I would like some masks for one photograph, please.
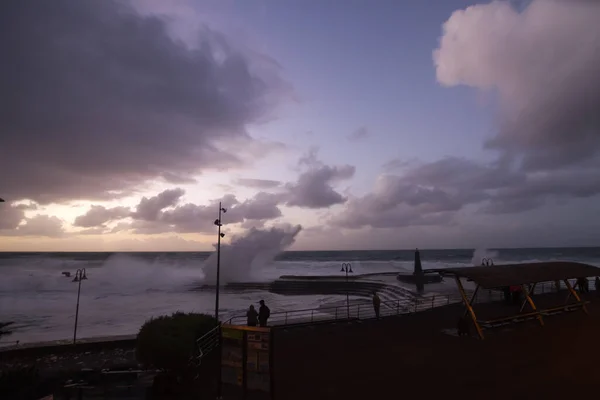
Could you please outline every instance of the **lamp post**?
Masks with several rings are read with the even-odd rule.
[[[219,301],[220,279],[220,255],[221,239],[226,235],[223,233],[221,233],[222,219],[222,213],[226,213],[226,209],[222,207],[221,201],[219,203],[218,219],[216,219],[214,223],[218,228],[217,256],[216,286],[215,309],[215,319],[218,326],[219,322]]]
[[[346,289],[346,293],[347,313],[347,318],[350,319],[349,298],[348,278],[348,274],[353,272],[350,263],[342,263],[342,267],[340,272],[345,272]]]
[[[220,325],[219,320],[219,303],[220,281],[220,251],[221,239],[226,235],[221,232],[222,222],[222,213],[226,213],[226,209],[222,207],[222,203],[220,201],[219,204],[218,219],[216,219],[214,223],[218,228],[217,256],[216,288],[215,305],[215,318],[217,327]],[[221,377],[222,369],[220,364],[219,366],[218,372],[217,393],[217,399],[222,399],[221,389],[222,391],[222,375]],[[221,346],[222,337],[220,332],[219,335],[219,346]],[[223,352],[219,351],[220,357],[222,357],[222,353]],[[219,363],[222,364],[222,358]]]
[[[73,344],[77,343],[76,342],[76,338],[78,321],[79,303],[80,299],[81,283],[82,280],[87,280],[86,272],[85,268],[81,269],[78,269],[72,282],[78,282],[77,302],[76,309],[75,323],[74,327]]]

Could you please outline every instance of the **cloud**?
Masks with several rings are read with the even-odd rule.
[[[301,173],[296,182],[286,184],[286,205],[307,208],[324,208],[339,204],[346,202],[347,198],[335,190],[332,185],[340,181],[349,179],[353,177],[355,172],[355,167],[350,165],[334,166],[324,165],[317,157],[317,148],[312,148],[307,154],[301,157],[298,164],[301,166],[308,166],[307,170]]]
[[[58,237],[64,235],[63,221],[55,216],[41,215],[37,215],[31,218],[25,218],[25,210],[32,210],[33,204],[12,204],[2,203],[0,206],[0,236],[35,236]]]
[[[214,231],[214,221],[217,217],[219,203],[228,210],[222,218],[224,224],[238,224],[243,229],[264,227],[266,221],[275,221],[283,216],[280,206],[311,208],[324,208],[345,202],[347,198],[335,190],[332,185],[340,181],[352,178],[356,169],[350,165],[336,166],[329,166],[322,163],[317,156],[316,147],[300,158],[299,164],[305,168],[296,181],[283,185],[280,181],[244,178],[238,179],[235,183],[257,188],[279,188],[275,193],[259,192],[252,197],[241,201],[234,194],[226,194],[205,204],[181,203],[185,192],[182,188],[168,189],[151,197],[143,196],[133,210],[127,207],[115,207],[109,208],[99,205],[92,205],[86,213],[75,218],[73,226],[87,229],[79,230],[79,234],[92,235],[104,233],[130,232],[136,234],[156,235],[168,232],[181,233],[202,233]]]
[[[411,176],[382,175],[378,178],[372,191],[364,196],[350,198],[343,211],[331,218],[332,224],[343,228],[356,229],[368,226],[375,228],[403,227],[407,226],[448,224],[452,222],[454,212],[459,210],[466,204],[483,200],[483,194],[478,192],[461,192],[460,189],[448,186],[435,186],[424,183],[414,183],[415,176],[419,174],[416,169]]]
[[[131,213],[130,209],[126,207],[120,207],[106,208],[103,206],[92,205],[86,214],[76,217],[73,226],[86,228],[103,226],[107,222],[124,218],[130,215]]]
[[[488,205],[483,211],[496,214],[505,214],[526,211],[541,207],[549,202],[575,198],[587,198],[600,194],[600,181],[598,177],[598,170],[592,167],[585,169],[571,169],[549,172],[540,172],[533,174],[528,174],[525,179],[498,189]]]
[[[223,224],[231,224],[242,223],[248,220],[269,220],[279,218],[282,214],[278,207],[279,199],[276,195],[260,192],[253,197],[240,203],[234,195],[227,195],[218,200],[213,201],[208,205],[197,205],[189,203],[164,212],[161,214],[159,222],[165,224],[170,231],[179,232],[210,232],[214,231],[214,221],[218,215],[218,206],[219,200],[227,211],[222,217]]]
[[[467,205],[482,203],[492,198],[493,191],[513,184],[519,179],[524,179],[518,174],[512,175],[507,171],[499,170],[495,167],[478,164],[461,158],[447,158],[440,161],[413,166],[402,175],[383,174],[378,178],[372,191],[364,196],[351,198],[342,212],[332,218],[332,223],[337,226],[352,229],[356,229],[366,226],[381,228],[432,225],[446,225],[454,223],[455,214]]]
[[[30,202],[26,204],[24,203],[17,204],[15,207],[20,210],[29,211],[37,210],[39,208],[37,204],[35,203]]]
[[[498,94],[499,112],[499,131],[486,144],[486,148],[498,151],[505,159],[516,163],[528,171],[544,171],[570,167],[598,158],[600,147],[600,118],[598,112],[600,105],[600,24],[600,1],[587,1],[534,0],[520,13],[507,2],[495,1],[454,12],[444,25],[439,47],[433,52],[438,82],[446,86],[466,85],[481,90],[492,90]]]
[[[405,169],[402,175],[383,174],[378,178],[372,191],[361,197],[351,197],[343,211],[330,219],[334,225],[355,230],[365,226],[380,228],[434,225],[449,225],[457,222],[456,217],[468,206],[472,206],[475,211],[481,214],[514,214],[539,208],[545,205],[575,198],[587,198],[600,194],[600,181],[598,177],[597,169],[590,167],[586,169],[570,169],[541,173],[527,173],[503,164],[496,163],[484,164],[457,157],[450,157],[430,163],[424,163]]]
[[[8,230],[15,229],[21,222],[25,217],[24,211],[17,205],[13,205],[5,203],[0,203],[0,230]]]
[[[50,237],[59,237],[64,235],[63,221],[56,216],[42,215],[38,215],[36,216],[25,220],[25,223],[21,225],[13,232],[15,236],[27,236]]]
[[[150,198],[144,197],[142,198],[137,206],[135,212],[131,214],[133,218],[148,221],[156,221],[159,217],[162,210],[169,207],[175,206],[179,202],[180,198],[184,195],[185,191],[179,187],[174,189],[169,189],[162,192],[156,196]]]
[[[370,133],[365,126],[359,128],[353,132],[348,136],[348,140],[353,141],[359,141],[368,137]]]
[[[234,184],[251,188],[262,189],[268,189],[280,187],[282,183],[280,181],[263,179],[242,178],[235,180]]]
[[[282,195],[260,192],[251,198],[239,202],[235,195],[228,194],[212,201],[206,205],[199,205],[191,203],[181,204],[181,198],[185,192],[179,188],[165,190],[153,197],[143,197],[133,210],[125,207],[106,208],[102,206],[95,205],[90,208],[87,213],[76,218],[74,226],[89,228],[78,232],[84,234],[117,233],[117,232],[130,231],[136,234],[144,234],[151,235],[169,232],[180,233],[201,233],[214,231],[214,221],[218,215],[218,205],[220,201],[227,211],[222,218],[224,224],[240,224],[254,222],[254,226],[260,226],[262,222],[279,218],[282,214],[278,206],[283,200]],[[113,226],[108,228],[104,225],[110,222],[116,222]]]
[[[384,165],[384,171],[401,173],[380,175],[372,192],[364,196],[351,198],[342,212],[331,219],[336,226],[355,229],[367,226],[381,228],[454,224],[459,212],[469,206],[476,206],[480,213],[496,214],[521,212],[544,206],[548,201],[576,197],[589,197],[600,193],[600,182],[595,178],[598,165],[595,161],[585,162],[585,151],[591,157],[598,151],[599,125],[587,103],[584,107],[581,101],[600,99],[600,81],[586,73],[590,63],[600,68],[600,54],[590,40],[574,54],[571,53],[588,27],[595,39],[600,30],[586,12],[599,16],[597,5],[567,4],[553,1],[543,2],[534,0],[520,15],[507,2],[494,2],[455,12],[445,24],[440,46],[434,53],[438,80],[446,86],[464,84],[483,90],[494,89],[499,93],[500,117],[500,132],[485,146],[499,151],[499,158],[488,164],[452,157],[429,163],[417,163],[394,159]],[[572,123],[573,115],[591,123],[585,126]],[[577,93],[585,80],[589,80],[588,92]],[[560,59],[570,53],[571,61]],[[568,143],[571,134],[576,135],[573,142]],[[549,107],[549,97],[556,107]],[[566,154],[573,154],[571,162]]]
[[[12,199],[31,199],[43,204],[77,198],[103,200],[131,194],[137,186],[149,180],[162,179],[171,182],[191,182],[195,173],[205,169],[241,166],[263,151],[264,145],[256,145],[245,129],[247,125],[260,122],[280,100],[288,88],[280,79],[276,65],[237,47],[217,32],[204,28],[195,33],[198,46],[193,48],[172,39],[163,20],[152,16],[142,17],[123,3],[109,0],[86,2],[58,0],[51,1],[8,2],[0,16],[0,22],[5,32],[0,39],[4,58],[12,61],[0,64],[0,132],[0,169],[13,172],[3,178],[3,195]]]
[[[277,220],[283,216],[280,206],[311,208],[325,208],[346,202],[347,198],[335,190],[332,185],[340,181],[348,179],[354,175],[355,167],[347,165],[339,166],[328,166],[319,161],[316,155],[316,148],[300,159],[299,164],[307,166],[295,182],[290,182],[284,185],[279,181],[256,179],[238,179],[236,183],[253,187],[280,188],[276,193],[258,192],[252,197],[242,201],[232,194],[227,194],[204,205],[189,203],[182,204],[181,200],[186,192],[180,188],[168,189],[152,197],[143,197],[133,209],[122,207],[107,208],[100,205],[92,205],[86,213],[75,218],[73,226],[86,228],[78,233],[89,235],[104,233],[115,233],[127,231],[136,234],[159,234],[167,232],[184,233],[201,233],[214,231],[214,221],[217,217],[219,201],[227,210],[222,219],[224,224],[240,224],[240,228],[263,227],[265,222]]]

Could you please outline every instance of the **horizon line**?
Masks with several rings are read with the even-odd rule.
[[[480,249],[485,250],[528,250],[551,249],[579,249],[600,248],[600,246],[540,246],[538,247],[483,247],[461,248],[432,248],[388,249],[362,249],[342,250],[338,249],[324,250],[282,250],[281,253],[292,252],[355,252],[378,251],[384,252],[403,251],[441,251],[445,250],[456,251],[472,251]],[[217,250],[153,250],[149,251],[141,250],[111,250],[95,251],[91,250],[75,251],[66,250],[54,251],[18,251],[0,250],[0,254],[11,253],[211,253]]]

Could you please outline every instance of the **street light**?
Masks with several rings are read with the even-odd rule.
[[[5,200],[1,198],[0,199],[0,203],[5,202]]]
[[[216,286],[215,309],[215,314],[216,326],[219,327],[219,302],[220,280],[220,249],[221,239],[226,235],[221,232],[222,222],[222,213],[226,213],[226,209],[222,207],[222,203],[220,201],[219,204],[218,219],[215,220],[214,223],[218,228],[217,257],[217,263]],[[221,394],[222,384],[221,366],[220,365],[218,370],[217,395],[217,400],[222,398]],[[222,337],[219,332],[219,347],[221,344]],[[222,357],[222,353],[223,352],[219,351],[220,357]],[[219,363],[222,364],[222,358]]]
[[[222,213],[226,213],[227,209],[223,208],[221,202],[219,202],[219,206],[218,219],[215,220],[214,223],[218,228],[217,258],[216,288],[215,309],[215,319],[218,326],[219,322],[219,298],[220,276],[220,249],[221,239],[226,235],[223,233],[221,233],[222,219]]]
[[[348,276],[349,273],[353,273],[350,263],[342,263],[342,267],[340,271],[341,272],[345,272],[346,284],[346,292],[347,312],[347,318],[350,319],[349,298]]]
[[[81,283],[82,280],[87,280],[86,272],[85,268],[81,269],[78,269],[72,282],[78,282],[78,288],[77,299],[76,312],[74,330],[73,340],[73,344],[77,343],[76,342],[76,338],[78,321],[79,303],[80,299]]]

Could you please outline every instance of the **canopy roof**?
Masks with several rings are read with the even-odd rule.
[[[600,268],[577,262],[557,261],[555,262],[545,262],[502,265],[468,267],[427,270],[425,272],[434,272],[452,275],[470,280],[484,288],[488,289],[514,285],[529,284],[541,282],[570,279],[585,277],[600,276]]]

